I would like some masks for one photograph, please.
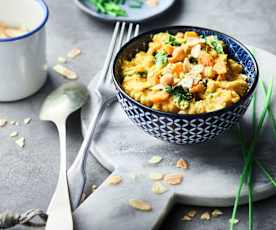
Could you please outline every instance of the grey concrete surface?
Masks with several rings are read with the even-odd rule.
[[[21,120],[29,116],[33,118],[33,122],[28,126],[22,126],[17,127],[9,126],[0,130],[0,212],[8,209],[20,212],[35,207],[46,209],[56,184],[58,171],[58,143],[56,130],[53,126],[38,120],[38,114],[41,102],[49,92],[64,80],[54,73],[50,68],[49,73],[49,79],[45,87],[37,94],[27,99],[14,103],[0,103],[0,116],[7,117],[17,120]],[[223,31],[248,44],[262,48],[276,54],[276,31],[275,18],[276,2],[272,0],[234,0],[230,1],[212,0],[178,0],[172,10],[164,16],[142,26],[143,30],[165,25],[186,24],[204,26]],[[79,47],[83,52],[82,56],[69,64],[80,76],[80,81],[87,84],[100,69],[104,59],[113,28],[111,24],[104,24],[89,17],[75,7],[73,1],[59,0],[47,0],[51,13],[48,25],[48,58],[50,67],[55,64],[58,57],[64,55],[73,47]],[[208,222],[198,220],[188,223],[180,221],[182,214],[191,207],[175,206],[162,225],[161,229],[168,230],[187,229],[222,230],[228,228],[228,220],[232,209],[223,209],[225,216]],[[272,198],[265,201],[259,202],[254,205],[254,225],[256,230],[272,230],[276,224],[275,215],[276,199]],[[80,130],[79,114],[74,114],[68,122],[68,150],[71,163],[82,141]],[[108,172],[98,164],[96,160],[91,157],[88,161],[89,182],[85,193],[89,193],[91,184],[99,184],[107,177]],[[19,130],[26,138],[26,146],[23,150],[18,148],[9,137],[10,131]],[[239,212],[239,218],[241,222],[236,228],[240,230],[247,229],[247,206],[242,206]],[[18,226],[16,229],[26,229]]]

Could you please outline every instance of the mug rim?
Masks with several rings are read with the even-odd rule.
[[[9,42],[18,41],[16,40],[21,40],[23,39],[31,36],[42,29],[44,27],[48,20],[49,16],[49,9],[45,1],[43,0],[36,0],[41,6],[42,10],[44,13],[44,18],[40,24],[32,30],[20,36],[9,38],[0,38],[0,43]]]

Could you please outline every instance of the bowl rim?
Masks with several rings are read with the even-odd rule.
[[[25,39],[26,38],[31,36],[42,29],[45,25],[47,22],[49,18],[49,8],[45,1],[46,0],[35,0],[41,7],[42,12],[43,10],[44,16],[44,17],[40,24],[37,26],[32,30],[19,36],[10,38],[0,38],[0,44],[3,43],[7,42],[12,42]]]
[[[171,116],[184,119],[187,118],[191,119],[196,118],[201,118],[220,115],[232,110],[242,104],[250,98],[255,90],[259,79],[259,70],[257,62],[254,56],[248,48],[242,43],[233,37],[222,32],[208,28],[188,25],[177,25],[173,26],[168,26],[156,28],[145,32],[133,38],[129,41],[123,45],[117,53],[114,60],[112,70],[112,78],[114,83],[116,87],[126,98],[139,107],[141,107],[146,110],[156,113],[162,116]],[[241,97],[239,101],[230,106],[215,111],[196,114],[181,114],[169,112],[165,112],[158,110],[152,108],[144,105],[131,97],[121,88],[121,84],[118,81],[115,76],[115,67],[119,57],[125,48],[135,41],[144,36],[154,34],[161,32],[165,32],[171,30],[177,30],[178,28],[181,32],[181,29],[190,29],[205,30],[213,32],[220,35],[225,36],[229,38],[235,42],[247,52],[252,60],[255,68],[256,76],[252,85],[250,89],[247,94]]]

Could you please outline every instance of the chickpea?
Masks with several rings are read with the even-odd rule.
[[[160,80],[160,83],[165,86],[169,86],[173,85],[174,81],[173,76],[169,74],[165,74],[167,75],[162,76]]]
[[[169,58],[169,62],[172,63],[183,61],[186,55],[186,54],[183,48],[182,47],[178,47],[176,48],[175,48],[172,54],[172,56],[173,57]]]

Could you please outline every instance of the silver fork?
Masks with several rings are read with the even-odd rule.
[[[98,83],[95,88],[95,92],[97,96],[99,101],[98,105],[94,108],[94,115],[89,125],[88,130],[82,144],[78,154],[75,160],[70,168],[68,172],[68,179],[70,191],[72,210],[78,207],[86,181],[86,162],[90,145],[98,123],[100,120],[106,107],[110,104],[111,100],[114,100],[115,93],[113,89],[111,75],[109,71],[110,64],[112,60],[113,53],[118,51],[124,43],[130,40],[132,36],[138,35],[140,26],[132,23],[128,24],[128,30],[126,35],[126,39],[124,40],[127,23],[125,22],[117,22],[115,26],[112,38],[109,47],[107,56]],[[117,48],[116,50],[116,42],[117,40]],[[133,30],[134,26],[135,28],[134,33]]]

